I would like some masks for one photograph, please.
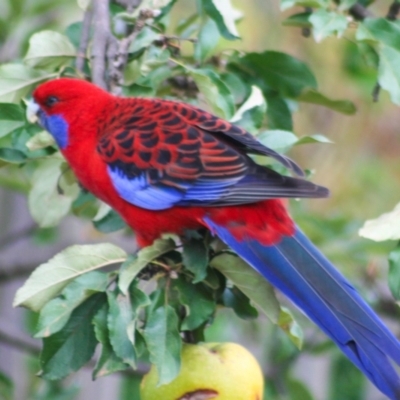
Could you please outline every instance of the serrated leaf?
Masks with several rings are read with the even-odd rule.
[[[194,284],[204,280],[207,274],[208,261],[209,261],[208,257],[209,249],[205,242],[204,238],[198,239],[192,238],[184,243],[182,256],[182,260],[184,265],[189,271],[193,272],[194,276],[193,282]]]
[[[63,173],[63,167],[66,168],[64,160],[60,158],[52,158],[43,160],[32,176],[31,184],[32,186],[28,198],[28,203],[31,215],[41,227],[51,227],[57,225],[64,216],[68,213],[73,202],[79,194],[79,185],[75,182],[70,184],[66,183],[65,187],[63,187],[63,193],[60,194],[58,189]]]
[[[175,311],[171,306],[167,305],[155,310],[148,315],[146,326],[143,333],[150,355],[150,362],[156,366],[159,378],[158,385],[170,383],[178,374],[180,369],[180,357],[182,345],[182,341],[179,333],[178,326],[179,321]]]
[[[36,33],[31,36],[27,53],[24,59],[24,63],[30,67],[41,68],[49,70],[53,70],[66,64],[76,56],[76,51],[73,45],[66,36],[55,31],[45,30]]]
[[[181,325],[181,330],[194,330],[209,320],[215,311],[216,305],[211,291],[207,290],[203,284],[194,284],[193,282],[189,282],[180,276],[179,278],[172,281],[171,286],[172,290],[177,290],[180,302],[185,306],[186,314]]]
[[[132,323],[135,318],[135,314],[132,305],[130,297],[117,292],[107,292],[109,311],[107,319],[107,323],[111,345],[116,355],[121,358],[124,362],[134,368],[136,367],[137,358],[134,347],[134,331],[135,327]]]
[[[91,296],[96,293],[105,291],[108,283],[108,275],[97,271],[93,271],[79,277],[67,285],[61,293],[61,296],[51,300],[41,309],[36,329],[35,337],[47,337],[61,330],[65,325],[74,310]]]
[[[89,245],[77,245],[69,247],[59,253],[47,262],[36,268],[25,283],[17,292],[13,302],[14,307],[19,306],[24,306],[38,312],[50,300],[59,294],[67,284],[76,278],[86,273],[103,267],[109,265],[123,262],[127,256],[125,252],[120,248],[112,244],[106,243],[101,244]]]
[[[54,73],[48,73],[43,71],[39,71],[17,63],[6,64],[0,65],[0,102],[10,102],[17,103],[25,96],[39,83],[45,80],[53,78],[58,75]]]
[[[234,108],[233,97],[228,88],[218,76],[216,73],[210,70],[202,69],[193,69],[188,67],[184,67],[188,70],[189,75],[193,78],[200,92],[204,97],[204,99],[213,112],[215,114],[226,119],[230,119],[234,112]]]
[[[107,325],[107,320],[109,309],[107,304],[104,304],[97,312],[93,319],[94,330],[96,338],[101,344],[101,352],[92,373],[93,380],[111,374],[111,373],[127,369],[129,365],[123,362],[115,353],[111,345],[109,338],[109,333]]]
[[[174,249],[176,246],[175,242],[171,239],[158,239],[150,246],[144,248],[139,251],[137,255],[131,256],[121,268],[118,284],[120,289],[122,293],[127,294],[130,285],[140,271],[148,264],[152,261],[164,254]]]
[[[343,15],[333,11],[331,12],[324,9],[319,9],[311,14],[308,21],[312,24],[313,30],[312,30],[314,38],[317,42],[321,42],[325,38],[334,35],[341,37],[346,29],[349,22],[349,20]]]
[[[321,93],[314,89],[307,88],[303,90],[299,97],[296,100],[300,101],[324,106],[328,108],[342,113],[347,115],[351,115],[355,114],[356,110],[354,103],[348,100],[334,100],[330,99]]]
[[[301,61],[287,54],[274,51],[266,51],[262,53],[249,53],[237,61],[250,74],[260,79],[269,87],[276,90],[282,97],[298,97],[304,89],[309,87],[316,89],[317,85],[316,79],[307,65]]]
[[[217,269],[224,275],[251,300],[255,304],[259,307],[264,314],[274,323],[278,323],[278,318],[280,314],[280,307],[275,295],[273,287],[263,278],[249,265],[244,261],[235,255],[230,253],[223,253],[213,258],[210,263],[211,266]]]
[[[40,356],[40,363],[42,370],[40,374],[44,379],[55,380],[62,379],[71,373],[79,369],[93,356],[95,348],[97,344],[92,323],[92,319],[97,312],[103,305],[106,300],[105,294],[98,294],[91,297],[78,307],[72,314],[68,322],[62,330],[49,337],[43,339],[43,349]]]
[[[141,50],[142,49],[149,47],[154,41],[159,40],[160,40],[161,36],[160,34],[154,31],[154,30],[147,26],[145,26],[136,37],[129,49],[130,52],[137,52]]]
[[[202,5],[208,16],[214,20],[220,32],[223,37],[229,40],[234,40],[239,38],[238,32],[236,28],[235,21],[241,17],[241,13],[234,9],[231,3],[231,0],[203,0]]]
[[[24,112],[21,106],[16,104],[10,103],[0,103],[0,138],[5,136],[16,129],[21,127],[25,125],[25,121]]]
[[[278,325],[288,336],[298,349],[302,349],[303,339],[303,332],[301,328],[298,324],[290,310],[285,307],[281,306],[278,321]]]
[[[393,240],[400,240],[400,203],[395,206],[393,211],[383,214],[375,219],[366,221],[363,226],[358,232],[360,236],[376,241]]]
[[[394,298],[398,301],[400,300],[400,249],[399,245],[396,249],[390,252],[388,260],[389,262],[389,275],[388,279],[391,292]]]
[[[33,151],[45,148],[49,146],[51,146],[55,145],[55,141],[52,135],[46,131],[44,130],[36,134],[30,139],[26,142],[26,147],[31,151]]]

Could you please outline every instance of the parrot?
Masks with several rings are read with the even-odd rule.
[[[285,205],[286,198],[320,198],[329,196],[329,190],[305,179],[303,171],[293,160],[265,146],[243,128],[192,105],[177,101],[150,98],[118,97],[87,81],[77,78],[61,77],[40,84],[33,92],[33,99],[28,106],[28,114],[50,133],[82,186],[114,209],[134,231],[140,248],[148,245],[165,233],[172,233],[182,236],[189,230],[207,229],[233,250],[265,279],[282,292],[319,327],[383,394],[392,400],[400,399],[400,380],[395,367],[400,364],[400,342],[359,294],[352,285],[312,243],[290,217]],[[266,166],[256,163],[254,155],[270,157],[294,172],[295,177],[283,175]]]

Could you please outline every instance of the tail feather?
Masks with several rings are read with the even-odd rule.
[[[400,380],[392,364],[391,359],[400,365],[400,343],[351,285],[319,251],[297,227],[294,236],[286,237],[274,246],[265,246],[253,239],[240,241],[225,227],[207,218],[206,222],[210,229],[276,287],[286,295],[301,309],[332,339],[349,358],[383,393],[393,400],[400,400]]]

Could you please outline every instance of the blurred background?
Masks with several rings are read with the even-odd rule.
[[[349,99],[355,103],[358,112],[352,116],[347,116],[322,107],[301,103],[294,115],[294,132],[299,135],[323,134],[334,143],[296,147],[290,154],[302,167],[315,171],[314,181],[330,188],[330,199],[291,202],[292,214],[303,229],[311,236],[321,249],[355,284],[371,302],[381,299],[376,307],[381,315],[398,313],[387,289],[387,255],[394,246],[393,242],[376,243],[358,236],[358,230],[364,222],[392,209],[400,200],[400,114],[398,108],[390,102],[387,93],[382,91],[378,102],[373,102],[371,94],[376,83],[376,72],[365,63],[352,40],[351,28],[341,39],[329,38],[320,43],[302,36],[300,29],[281,26],[281,22],[294,11],[280,12],[278,0],[231,0],[245,18],[237,25],[242,39],[235,42],[221,42],[220,47],[250,51],[275,50],[288,53],[307,63],[316,75],[320,91],[338,99]],[[25,310],[12,308],[12,299],[30,271],[70,244],[106,241],[117,243],[131,253],[135,250],[134,238],[120,233],[105,236],[96,231],[90,224],[72,216],[65,219],[58,229],[38,229],[28,211],[26,197],[10,176],[0,178],[0,371],[0,398],[7,399],[6,375],[15,381],[15,399],[125,399],[138,399],[136,377],[117,374],[92,382],[90,367],[74,375],[62,383],[47,384],[34,375],[41,369],[36,359],[41,343],[29,337],[35,318]],[[293,399],[300,400],[377,400],[385,398],[369,385],[365,386],[357,371],[348,365],[319,332],[300,315],[296,315],[305,331],[305,351],[299,353],[287,339],[263,317],[255,321],[242,321],[229,310],[223,310],[209,330],[207,339],[211,341],[235,341],[243,344],[253,352],[270,378],[282,379],[281,375],[289,373],[293,378]],[[26,50],[29,36],[36,31],[49,28],[62,32],[72,23],[81,20],[82,12],[76,1],[64,0],[53,2],[42,0],[0,0],[0,63],[22,58]],[[174,25],[194,10],[192,2],[181,0],[175,5],[172,17]],[[377,15],[384,15],[390,3],[383,0],[370,9]],[[400,335],[400,325],[389,318],[388,323],[396,334]],[[282,399],[276,394],[267,394],[265,398]],[[346,384],[358,387],[349,389],[350,397],[346,395]],[[339,381],[343,392],[338,391]],[[302,392],[304,386],[309,393]]]

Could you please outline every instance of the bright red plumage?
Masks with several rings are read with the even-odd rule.
[[[400,400],[400,380],[392,364],[392,360],[400,366],[400,343],[349,283],[292,222],[279,198],[292,197],[325,197],[328,191],[305,180],[282,176],[267,168],[256,164],[248,154],[260,154],[273,157],[300,175],[301,171],[293,161],[265,147],[244,130],[192,106],[162,100],[117,98],[86,82],[72,79],[59,79],[41,85],[33,95],[40,108],[38,113],[41,123],[51,132],[80,182],[95,195],[112,206],[136,232],[139,244],[143,246],[150,244],[164,232],[183,234],[186,229],[208,228],[243,258],[265,278],[282,291],[314,321],[337,345],[350,360],[384,393],[392,400]]]
[[[34,98],[47,114],[62,114],[69,124],[69,145],[62,151],[81,184],[87,189],[114,208],[137,234],[138,243],[142,246],[149,245],[164,232],[183,234],[185,229],[197,229],[205,226],[203,218],[206,213],[223,224],[232,225],[232,230],[237,238],[249,237],[258,239],[265,244],[275,243],[283,235],[293,234],[294,226],[280,200],[266,200],[254,203],[225,207],[176,206],[168,209],[155,211],[138,207],[120,198],[107,171],[107,165],[116,162],[128,163],[138,168],[165,168],[164,181],[178,188],[182,180],[195,180],[201,173],[211,177],[221,173],[226,177],[235,176],[244,170],[247,157],[244,153],[247,145],[237,142],[239,150],[231,147],[232,137],[222,137],[222,132],[229,131],[233,137],[251,136],[244,130],[194,107],[179,103],[148,99],[127,99],[117,98],[86,82],[70,79],[59,79],[40,86],[34,93]],[[60,99],[60,103],[47,107],[46,100],[51,95]],[[306,196],[311,197],[318,196],[317,187],[311,184]],[[221,137],[214,137],[210,132],[219,132]],[[254,152],[261,153],[257,147]]]

